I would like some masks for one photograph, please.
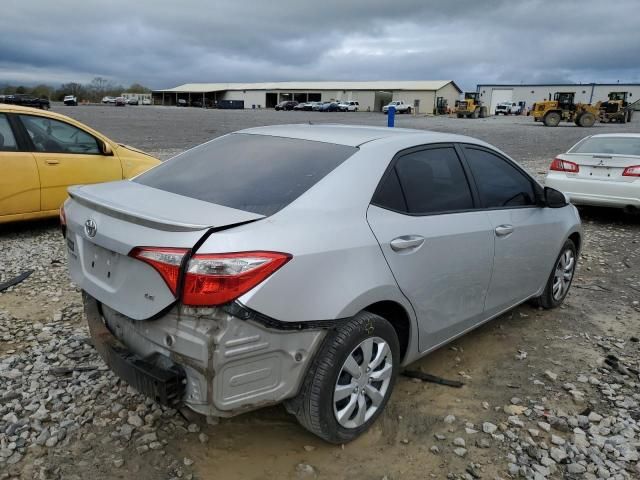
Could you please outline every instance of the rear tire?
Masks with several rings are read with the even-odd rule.
[[[559,113],[555,112],[550,112],[545,115],[545,116],[543,120],[544,125],[548,127],[556,127],[560,123],[561,117]]]
[[[555,263],[544,290],[541,296],[537,298],[537,302],[542,308],[549,309],[556,308],[562,304],[570,288],[575,272],[577,261],[577,251],[575,245],[572,240],[567,240],[563,246],[559,255]]]
[[[590,112],[584,112],[579,118],[578,122],[581,127],[592,127],[595,123],[596,119],[594,114]]]
[[[457,118],[463,118],[463,114],[459,113],[457,113]]]
[[[382,317],[368,312],[361,312],[334,330],[330,330],[315,357],[297,397],[289,402],[287,407],[290,412],[295,414],[300,424],[305,428],[326,441],[336,444],[346,443],[356,438],[369,428],[381,414],[389,399],[398,373],[400,360],[398,337],[392,325]],[[343,397],[336,401],[336,396]]]

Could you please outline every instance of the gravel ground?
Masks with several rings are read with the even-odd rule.
[[[35,271],[26,281],[0,294],[0,478],[41,479],[128,478],[134,475],[141,480],[163,478],[357,478],[387,480],[411,478],[548,478],[623,479],[640,478],[637,453],[640,446],[640,234],[640,218],[605,209],[582,209],[586,238],[573,288],[562,308],[547,312],[523,305],[417,362],[412,368],[466,382],[459,390],[400,378],[384,416],[365,436],[342,448],[327,445],[304,431],[278,406],[209,425],[203,418],[163,408],[146,399],[111,374],[92,348],[82,316],[80,293],[67,279],[64,246],[54,221],[0,226],[0,283],[26,270]],[[139,147],[164,159],[220,134],[251,126],[277,123],[330,122],[384,125],[387,119],[379,114],[337,114],[309,112],[225,111],[152,107],[54,107],[100,130],[117,141]],[[397,126],[469,134],[500,147],[540,178],[555,154],[562,152],[587,133],[639,130],[638,120],[625,126],[603,125],[587,130],[568,125],[551,130],[525,117],[469,119],[399,116]]]

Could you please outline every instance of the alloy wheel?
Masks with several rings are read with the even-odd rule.
[[[386,341],[378,337],[369,337],[360,343],[347,357],[342,366],[335,385],[333,400],[335,417],[339,424],[346,428],[357,428],[361,426],[371,418],[382,404],[388,392],[393,370],[393,359],[391,350]]]
[[[574,252],[570,249],[566,249],[559,257],[554,273],[552,292],[553,297],[557,302],[563,299],[567,292],[571,283],[575,268],[575,257]]]

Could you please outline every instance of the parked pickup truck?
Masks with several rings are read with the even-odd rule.
[[[393,101],[388,104],[389,105],[383,106],[382,112],[386,114],[388,113],[388,109],[392,106],[395,107],[396,113],[400,114],[401,113],[406,113],[410,114],[412,111],[412,106],[408,104],[406,104],[402,101]]]
[[[496,116],[500,114],[507,115],[513,114],[518,115],[521,113],[521,107],[517,103],[511,102],[502,102],[496,106],[495,114]]]

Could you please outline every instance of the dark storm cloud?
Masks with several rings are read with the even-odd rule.
[[[41,82],[86,81],[98,75],[123,83],[138,81],[159,89],[187,82],[226,82],[304,80],[453,79],[467,89],[478,83],[499,82],[504,83],[574,81],[640,81],[640,69],[637,58],[640,51],[640,32],[636,24],[639,11],[637,0],[620,0],[614,4],[593,0],[536,0],[520,2],[513,0],[409,0],[405,1],[347,0],[306,1],[300,0],[202,1],[113,0],[109,2],[58,0],[5,0],[0,21],[0,81],[35,83]]]

